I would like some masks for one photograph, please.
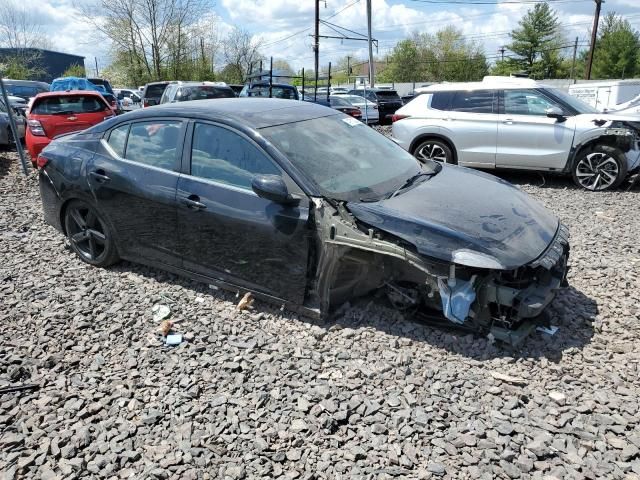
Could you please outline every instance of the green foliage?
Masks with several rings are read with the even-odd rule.
[[[563,41],[556,13],[547,3],[539,3],[530,9],[519,22],[519,28],[514,29],[511,34],[512,43],[506,47],[516,55],[511,65],[518,65],[519,69],[527,72],[531,78],[555,78],[561,75],[560,69],[563,59],[561,55],[561,49]]]
[[[469,81],[478,80],[487,74],[488,68],[486,58],[478,44],[465,40],[461,31],[452,26],[448,26],[433,35],[427,34],[415,34],[411,39],[403,40],[398,43],[389,57],[386,68],[376,77],[378,82],[444,81]]]
[[[69,67],[63,72],[61,76],[63,77],[67,77],[71,76],[76,77],[85,77],[86,75],[84,66],[79,66],[81,65],[74,64]]]
[[[39,52],[34,54],[21,54],[5,57],[0,61],[0,72],[2,76],[6,78],[28,80],[34,80],[44,73],[44,71],[40,65],[40,56]]]
[[[629,78],[640,76],[640,35],[638,31],[632,28],[629,22],[622,17],[612,12],[606,15],[596,43],[593,65],[593,78]]]

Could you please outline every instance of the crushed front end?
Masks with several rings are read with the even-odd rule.
[[[342,204],[316,199],[314,212],[317,235],[314,277],[311,283],[312,297],[316,299],[322,313],[326,314],[351,298],[374,292],[383,293],[391,305],[409,317],[414,316],[439,326],[457,328],[483,336],[490,335],[497,340],[515,346],[521,343],[532,330],[548,323],[544,312],[555,296],[557,290],[565,285],[569,252],[568,229],[560,224],[553,239],[546,249],[537,259],[515,269],[485,268],[472,267],[429,257],[420,253],[408,242],[389,233],[362,223]]]

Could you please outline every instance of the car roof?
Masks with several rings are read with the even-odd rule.
[[[481,82],[458,82],[433,84],[425,87],[419,87],[415,89],[415,93],[427,93],[439,91],[479,90],[504,89],[527,88],[538,88],[547,86],[532,79],[515,77],[493,76],[485,76]]]
[[[35,98],[52,97],[64,95],[86,95],[97,96],[101,97],[103,94],[95,90],[66,90],[62,91],[57,91],[43,92],[38,94]],[[107,94],[107,92],[104,93]]]
[[[295,89],[296,87],[292,85],[283,83],[273,83],[272,81],[271,85],[274,87],[283,87]],[[250,84],[250,87],[261,86],[269,86],[269,82],[255,82]]]
[[[150,119],[158,117],[185,117],[216,121],[230,122],[256,129],[313,119],[338,114],[336,110],[319,105],[304,101],[267,98],[245,97],[243,98],[229,98],[198,100],[163,104],[133,111],[117,117],[118,122]],[[106,129],[113,125],[113,121],[104,123]]]

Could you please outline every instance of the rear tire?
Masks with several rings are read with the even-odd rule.
[[[423,163],[427,160],[433,160],[441,163],[458,164],[454,157],[451,147],[446,143],[440,140],[432,138],[424,140],[415,148],[413,153],[414,157]]]
[[[73,251],[79,256],[81,260],[91,265],[101,267],[109,266],[119,260],[114,238],[110,229],[99,213],[91,205],[79,200],[73,200],[68,205],[65,211],[65,229]]]
[[[592,148],[582,149],[576,156],[573,161],[571,169],[573,181],[578,186],[587,190],[594,191],[604,191],[614,189],[620,185],[626,177],[628,168],[626,157],[622,151],[614,147],[606,145],[597,145]]]

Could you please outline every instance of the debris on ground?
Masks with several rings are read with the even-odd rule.
[[[153,322],[159,322],[171,316],[171,309],[167,306],[158,304],[153,306],[152,310],[153,314]]]
[[[253,305],[254,299],[251,293],[247,292],[238,303],[237,306],[237,310],[242,311],[248,309]]]
[[[509,375],[498,372],[490,372],[490,375],[495,379],[503,382],[512,384],[517,385],[525,385],[529,382],[527,380]]]
[[[163,320],[158,329],[159,332],[162,336],[166,337],[170,332],[173,326],[173,322],[169,320]]]
[[[174,346],[179,345],[181,344],[183,340],[183,336],[180,334],[168,334],[170,335],[166,335],[165,345],[170,346]]]

